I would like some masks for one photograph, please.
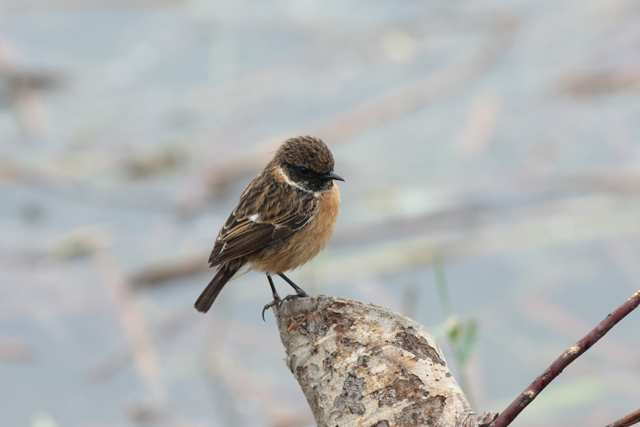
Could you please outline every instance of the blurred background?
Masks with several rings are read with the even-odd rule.
[[[289,276],[311,293],[352,298],[400,310],[432,330],[477,411],[500,411],[554,360],[640,287],[640,4],[633,0],[476,1],[456,0],[341,1],[71,0],[3,0],[0,6],[0,418],[6,427],[225,426],[301,427],[315,425],[304,397],[283,361],[284,354],[271,312],[263,324],[259,312],[272,297],[265,276],[251,273],[227,286],[208,315],[198,314],[191,306],[214,273],[205,265],[216,234],[246,185],[263,167],[283,139],[306,133],[322,138],[334,152],[343,206],[332,243],[322,256]],[[640,397],[640,313],[633,313],[550,386],[513,424],[519,426],[603,426],[638,408]],[[289,286],[276,279],[282,296]]]

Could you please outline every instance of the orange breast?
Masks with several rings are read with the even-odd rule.
[[[332,189],[319,196],[317,212],[305,227],[295,232],[282,246],[263,252],[257,257],[253,259],[253,270],[277,274],[297,268],[314,258],[317,254],[325,248],[333,234],[339,211],[340,194],[336,184]]]

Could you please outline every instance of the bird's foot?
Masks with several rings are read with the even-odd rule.
[[[307,294],[307,293],[303,291],[302,294],[294,294],[288,295],[284,298],[280,304],[282,304],[282,302],[296,299],[301,298],[306,298],[311,296]]]
[[[265,311],[277,305],[279,309],[283,301],[277,296],[275,296],[273,301],[270,302],[266,304],[263,308],[262,313],[262,317],[263,321],[266,321],[264,315]]]
[[[289,295],[284,298],[285,301],[288,300],[297,298],[302,297],[310,297],[310,295],[308,294],[302,289],[298,287],[299,288],[295,289],[296,293],[296,295]]]

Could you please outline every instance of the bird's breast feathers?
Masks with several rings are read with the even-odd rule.
[[[325,248],[333,234],[339,211],[340,193],[335,184],[331,190],[323,193],[319,196],[316,210],[308,222],[301,228],[292,234],[280,244],[275,244],[265,250],[253,260],[253,270],[267,272],[275,274],[295,269],[309,261]]]

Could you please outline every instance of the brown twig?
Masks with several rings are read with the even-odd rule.
[[[596,72],[580,71],[574,71],[563,78],[559,85],[559,91],[576,96],[585,96],[630,90],[635,89],[640,81],[640,67],[632,67],[615,70],[609,70]]]
[[[579,341],[568,349],[540,376],[522,393],[509,406],[506,410],[499,415],[491,425],[491,427],[504,427],[509,425],[525,407],[535,399],[541,391],[567,367],[571,363],[590,348],[614,326],[640,304],[640,288],[619,307],[605,318],[600,324]],[[621,426],[630,424],[620,424]]]
[[[164,260],[145,267],[131,277],[130,282],[137,289],[154,286],[164,282],[179,279],[204,273],[208,271],[209,267],[204,258],[200,255],[185,256],[175,259]]]
[[[618,420],[605,427],[627,427],[635,424],[640,423],[640,409],[637,410]]]

